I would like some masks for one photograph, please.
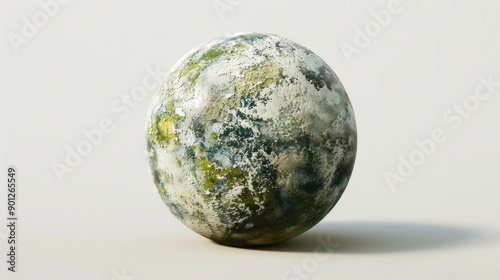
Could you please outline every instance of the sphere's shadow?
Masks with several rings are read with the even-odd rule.
[[[286,242],[264,247],[248,248],[254,250],[285,252],[313,252],[317,251],[335,253],[360,253],[364,254],[377,253],[388,253],[440,248],[448,248],[469,243],[481,242],[490,240],[494,235],[486,232],[457,226],[419,223],[364,222],[325,222],[318,225],[300,236]]]

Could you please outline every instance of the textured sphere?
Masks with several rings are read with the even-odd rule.
[[[157,91],[149,110],[146,127],[147,158],[154,183],[163,201],[177,218],[194,231],[219,243],[235,246],[253,246],[273,244],[290,239],[311,228],[329,213],[341,196],[348,183],[355,160],[357,137],[353,110],[347,95],[338,78],[327,64],[310,50],[287,39],[269,34],[244,33],[232,35],[212,40],[192,50],[173,67]]]

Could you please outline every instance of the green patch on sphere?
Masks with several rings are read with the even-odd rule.
[[[283,71],[285,70],[275,63],[267,61],[262,64],[252,66],[243,70],[242,74],[243,74],[242,78],[237,79],[233,87],[233,91],[239,96],[252,96],[257,94],[265,88],[273,84],[277,84],[279,80],[283,77]]]
[[[232,167],[224,168],[220,168],[211,162],[203,155],[198,158],[197,163],[203,172],[204,176],[204,180],[202,186],[205,191],[209,191],[219,184],[225,184],[228,189],[232,189],[234,186],[244,184],[246,183],[248,177],[248,173],[238,168]]]
[[[154,144],[163,145],[167,145],[175,141],[175,130],[176,122],[184,120],[185,118],[175,113],[175,108],[174,101],[172,100],[165,104],[165,112],[155,115],[153,121],[148,129],[149,133],[149,137],[148,142],[151,141],[148,145]]]
[[[194,83],[198,78],[203,71],[209,66],[210,62],[215,60],[221,57],[224,52],[218,47],[212,47],[205,52],[199,59],[193,61],[193,59],[197,53],[195,53],[189,56],[188,59],[189,62],[184,64],[183,65],[180,70],[180,77],[186,77],[190,83]]]
[[[171,143],[175,142],[175,122],[184,119],[179,115],[174,113],[164,112],[166,113],[156,115],[149,129],[150,134],[150,138],[153,143],[160,145],[167,145]]]
[[[223,52],[222,51],[219,47],[213,47],[211,48],[205,52],[201,58],[202,61],[209,61],[214,60],[218,58],[222,55]]]
[[[241,49],[245,48],[245,45],[243,43],[239,42],[232,48]]]

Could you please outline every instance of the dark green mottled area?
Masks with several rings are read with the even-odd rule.
[[[314,71],[310,69],[305,68],[301,68],[301,73],[305,76],[306,80],[313,84],[316,89],[319,90],[324,87],[326,86],[329,90],[333,90],[333,85],[335,81],[333,74],[329,68],[323,66],[323,67],[318,68],[319,72]]]
[[[251,132],[240,127],[228,127],[223,134],[218,136],[219,145],[210,153],[216,153],[229,146],[238,147],[244,154],[250,154],[260,151],[265,151],[268,156],[279,151],[284,152],[299,146],[303,154],[304,161],[293,170],[286,173],[278,171],[278,167],[265,160],[265,156],[259,157],[260,163],[256,165],[263,168],[256,174],[253,189],[267,189],[266,194],[256,197],[246,189],[242,193],[239,199],[228,204],[221,201],[218,207],[224,222],[239,220],[243,217],[248,217],[243,222],[233,224],[222,237],[210,237],[221,243],[242,246],[252,245],[238,236],[245,236],[249,239],[269,238],[282,239],[283,229],[292,225],[300,225],[297,230],[304,231],[320,221],[334,205],[318,204],[316,194],[325,184],[316,159],[315,147],[324,145],[306,133],[298,134],[293,138],[274,141],[263,136],[256,139],[251,143],[245,143],[246,139],[254,136]],[[284,192],[284,186],[280,186],[280,177],[293,176],[297,177],[291,183],[296,184],[295,191],[291,192]],[[343,173],[338,175],[350,176],[352,165],[344,169]],[[263,210],[255,205],[253,201],[264,201]],[[244,203],[247,207],[238,207],[238,203]],[[330,150],[325,152],[334,153]],[[337,188],[340,184],[332,187]],[[253,214],[249,215],[248,210]]]

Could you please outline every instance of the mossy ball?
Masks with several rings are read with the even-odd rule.
[[[285,38],[270,34],[242,33],[214,39],[196,48],[183,57],[171,70],[157,91],[148,113],[146,128],[146,143],[147,159],[154,184],[164,202],[175,216],[192,230],[219,243],[234,246],[256,246],[273,244],[293,238],[311,228],[326,216],[338,201],[347,186],[355,161],[357,141],[355,118],[351,104],[344,88],[332,69],[319,57],[310,50]]]

